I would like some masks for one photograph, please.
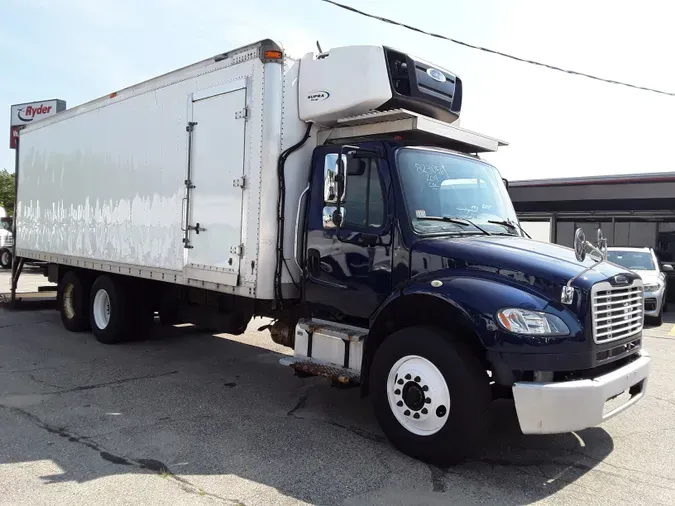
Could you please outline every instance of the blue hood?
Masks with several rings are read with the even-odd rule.
[[[422,239],[413,246],[413,256],[418,252],[439,256],[450,260],[448,267],[474,269],[499,275],[506,276],[517,283],[528,285],[555,298],[559,297],[559,287],[566,284],[568,280],[595,263],[588,257],[582,264],[577,261],[573,249],[553,244],[536,241],[514,236],[472,236],[468,237],[450,237]],[[621,273],[632,279],[639,276],[614,264],[602,263],[575,281],[574,286],[586,293],[592,285]]]

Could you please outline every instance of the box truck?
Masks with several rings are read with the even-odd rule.
[[[637,275],[605,261],[600,250],[586,257],[590,244],[580,234],[575,250],[524,238],[499,170],[480,157],[505,145],[503,141],[459,127],[464,82],[455,73],[403,52],[384,46],[344,46],[294,59],[274,41],[266,40],[207,59],[36,122],[20,133],[16,257],[46,262],[49,279],[58,284],[58,307],[67,330],[92,332],[100,342],[110,344],[142,337],[158,312],[160,323],[190,322],[218,332],[242,334],[253,316],[271,317],[270,338],[295,350],[280,361],[302,374],[326,376],[337,382],[356,385],[371,398],[383,433],[403,452],[428,462],[447,464],[463,459],[489,431],[492,400],[513,397],[521,430],[528,434],[567,432],[593,426],[635,404],[645,393],[651,358],[642,347],[643,283]],[[605,402],[624,393],[621,403],[611,411]]]

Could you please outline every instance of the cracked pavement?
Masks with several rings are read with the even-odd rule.
[[[91,335],[65,332],[55,311],[46,310],[11,312],[0,308],[0,504],[172,504],[280,505],[303,504],[350,505],[545,504],[675,504],[675,335],[669,336],[672,323],[646,330],[644,341],[654,360],[647,396],[634,408],[598,427],[572,434],[533,436],[520,435],[512,403],[504,401],[495,404],[496,414],[492,439],[466,464],[445,469],[427,465],[404,456],[390,445],[377,426],[368,399],[360,399],[358,390],[334,388],[324,379],[295,377],[292,370],[277,364],[281,354],[290,352],[256,330],[262,322],[254,319],[247,333],[239,337],[209,335],[192,328],[157,329],[144,341],[115,346],[100,345]],[[26,281],[44,285],[44,279],[28,272]],[[6,274],[0,274],[0,292],[5,290]]]

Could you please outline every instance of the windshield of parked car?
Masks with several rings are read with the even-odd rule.
[[[655,268],[653,261],[652,256],[649,252],[610,250],[608,253],[608,260],[611,262],[631,270],[654,270]]]
[[[522,235],[516,223],[517,218],[505,186],[496,168],[482,161],[468,157],[447,152],[422,148],[401,148],[397,154],[397,163],[408,214],[415,231],[422,234],[445,233],[480,233]],[[432,218],[444,218],[444,221]],[[447,221],[450,217],[455,221]]]

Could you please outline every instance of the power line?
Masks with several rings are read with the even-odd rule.
[[[364,12],[353,7],[331,0],[319,0],[321,1],[366,17],[377,20],[436,38],[452,42],[459,45],[493,54],[521,62],[530,64],[573,75],[584,77],[603,82],[655,93],[675,97],[675,92],[670,92],[619,81],[607,79],[577,71],[561,68],[556,66],[519,57],[498,51],[468,43],[439,34],[426,31],[422,29],[383,17]]]

